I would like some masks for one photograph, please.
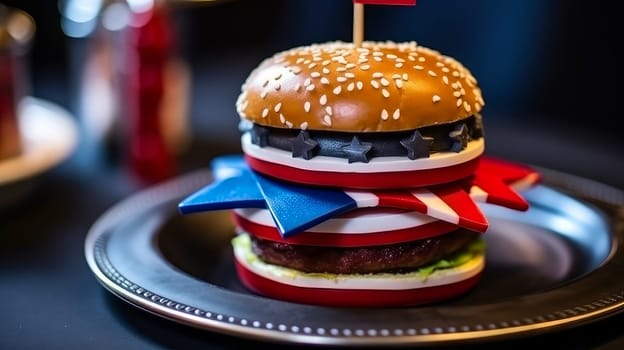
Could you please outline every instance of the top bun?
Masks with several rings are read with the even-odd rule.
[[[479,113],[484,104],[476,79],[461,63],[436,51],[413,43],[375,42],[363,42],[360,48],[345,42],[330,42],[294,48],[277,54],[265,60],[252,72],[243,85],[237,104],[237,110],[241,118],[260,125],[273,127],[344,132],[378,132],[410,130],[423,127],[454,122]]]

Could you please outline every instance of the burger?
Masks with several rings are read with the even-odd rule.
[[[219,180],[180,203],[182,213],[230,208],[237,232],[232,241],[236,270],[242,284],[254,293],[290,302],[339,307],[390,307],[440,302],[466,294],[479,282],[485,265],[485,245],[481,234],[487,230],[487,222],[473,198],[495,198],[485,193],[495,187],[479,180],[496,178],[501,173],[511,174],[504,183],[523,183],[530,171],[496,164],[484,159],[484,136],[481,113],[484,103],[477,81],[466,67],[454,59],[415,43],[365,42],[358,46],[343,42],[330,42],[294,48],[278,53],[260,63],[243,83],[236,105],[240,120],[242,154],[238,166],[214,161],[213,168]],[[296,232],[285,232],[276,213],[278,209],[290,221],[302,220],[318,207],[331,207],[344,195],[358,203],[355,207],[328,215]],[[522,199],[518,200],[513,189],[503,186],[513,196],[497,202],[504,206],[527,209]],[[280,200],[261,200],[275,194]]]
[[[413,43],[364,42],[359,48],[350,43],[333,42],[295,48],[266,59],[251,74],[243,85],[236,107],[242,121],[242,148],[249,165],[258,172],[305,184],[356,188],[415,187],[445,183],[466,177],[474,171],[484,150],[484,142],[480,111],[485,106],[477,82],[468,69],[452,58]]]

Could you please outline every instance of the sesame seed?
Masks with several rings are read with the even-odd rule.
[[[433,95],[432,100],[433,103],[436,103],[440,101],[441,100],[440,96],[436,95]]]
[[[311,72],[310,76],[313,78],[317,78],[321,76],[321,73],[316,71],[312,72]]]
[[[425,57],[421,56],[418,58],[419,63],[420,62],[425,62],[426,61]]]
[[[300,129],[305,130],[308,128],[308,122],[302,122],[300,125]]]
[[[265,99],[268,93],[267,91],[263,91],[260,95],[261,99]]]
[[[383,120],[387,120],[389,116],[388,113],[389,112],[385,109],[383,109],[381,113],[381,119]]]
[[[383,73],[379,72],[374,72],[372,75],[373,78],[379,78],[383,77]]]
[[[346,70],[346,68],[344,67],[340,67],[336,68],[336,71],[339,72],[345,72]]]
[[[324,66],[322,70],[323,74],[329,74],[330,72],[331,71],[327,68],[325,67]]]
[[[408,56],[408,60],[413,61],[417,60],[412,56],[410,56],[412,55]]]
[[[373,56],[375,57],[379,57],[384,55],[384,53],[379,51],[375,51],[374,53],[373,51]]]
[[[392,77],[392,79],[401,79],[401,75],[397,74],[393,74]]]
[[[395,79],[395,84],[398,89],[401,89],[403,85],[403,81],[399,79]]]
[[[325,115],[323,118],[324,123],[327,125],[331,126],[332,124],[331,117],[329,115]]]
[[[320,81],[321,83],[321,84],[325,85],[329,85],[330,83],[329,79],[325,77],[322,77]]]
[[[315,89],[315,85],[313,84],[311,84],[307,86],[306,89],[307,91],[311,91]]]
[[[391,95],[390,94],[386,89],[382,89],[382,95],[386,98],[387,98]]]
[[[325,110],[327,114],[331,116],[333,115],[333,111],[331,106],[326,106]]]
[[[380,82],[382,86],[386,87],[390,85],[389,81],[385,78],[381,78]]]
[[[415,68],[417,70],[423,70],[424,68],[424,67],[419,65],[416,65],[412,67]]]
[[[326,66],[330,64],[332,62],[329,60],[324,60],[322,63],[323,66]]]
[[[360,58],[358,61],[358,63],[367,63],[368,61],[368,59],[366,58]]]
[[[379,83],[375,80],[371,80],[371,82],[370,82],[372,86],[376,89],[380,88],[379,87]]]
[[[447,76],[443,76],[442,79],[446,86],[447,84],[448,86],[449,82],[448,77]]]
[[[279,117],[281,123],[283,124],[287,121],[286,120],[283,114],[280,114]]]
[[[475,76],[469,75],[467,78],[468,83],[472,86],[475,85],[477,81],[476,80],[474,77]]]
[[[459,91],[454,91],[453,94],[456,98],[459,98],[461,96],[461,92]]]
[[[396,63],[395,66],[397,68],[402,68],[403,67],[403,63]]]
[[[324,94],[320,97],[319,102],[321,105],[325,105],[327,102],[327,96]]]
[[[401,58],[397,58],[395,61],[399,63],[404,63],[405,61],[405,60]]]
[[[349,91],[353,91],[355,87],[355,83],[352,82],[347,85],[347,90]]]
[[[347,80],[347,78],[342,76],[340,76],[336,78],[337,81],[341,83],[346,82]]]
[[[274,110],[275,112],[279,112],[281,108],[282,104],[280,101],[279,103],[275,105]]]
[[[304,81],[304,86],[306,86],[306,87],[310,85],[311,84],[311,80],[310,78],[306,78]]]
[[[460,75],[458,71],[456,71],[456,70],[452,72],[452,76],[455,77],[459,77],[459,75]]]
[[[456,106],[459,108],[462,104],[463,102],[461,98],[459,98],[456,103]]]
[[[357,66],[353,63],[348,63],[345,67],[348,69],[352,69],[353,68]]]
[[[396,59],[397,57],[396,55],[392,54],[387,54],[386,57],[390,59]]]
[[[262,112],[262,118],[266,118],[267,117],[269,113],[269,109],[268,108],[264,108]]]
[[[450,72],[449,68],[445,67],[444,66],[441,70],[446,73]]]
[[[338,86],[333,89],[333,93],[336,95],[339,95],[341,93],[342,89],[342,87],[340,86]]]
[[[288,128],[293,128],[293,126],[294,126],[292,122],[288,121],[285,122],[285,123]]]
[[[434,77],[438,76],[437,75],[434,71],[430,70],[429,69],[428,73],[430,76]]]
[[[355,76],[355,74],[350,72],[346,72],[348,73],[345,73],[345,77],[350,78],[354,78]]]
[[[380,57],[373,57],[374,60],[378,62],[381,62],[382,60],[382,58]]]
[[[444,64],[441,62],[436,62],[436,66],[439,67],[444,67]]]
[[[370,65],[366,64],[365,65],[361,65],[360,68],[360,69],[365,71],[370,69]]]
[[[309,101],[306,101],[304,104],[304,110],[307,112],[309,112],[311,107],[311,105]]]
[[[356,84],[356,86],[358,90],[362,90],[363,88],[363,82],[359,81],[357,81]]]
[[[296,60],[296,64],[301,64],[304,60],[305,59],[301,57]]]
[[[403,73],[402,75],[402,79],[405,81],[409,80],[408,79],[408,75],[407,73]]]
[[[471,112],[471,106],[467,103],[469,102],[464,101],[463,105],[465,110],[467,111],[465,112]]]
[[[392,118],[395,120],[398,120],[400,117],[400,109],[396,109],[393,114]]]

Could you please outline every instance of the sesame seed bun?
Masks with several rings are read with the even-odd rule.
[[[484,105],[480,90],[473,75],[459,62],[436,51],[412,43],[365,42],[359,47],[343,42],[331,42],[299,47],[278,53],[264,61],[253,70],[243,85],[236,106],[241,119],[242,149],[251,168],[264,174],[289,181],[320,186],[363,188],[397,188],[426,186],[454,181],[470,175],[475,169],[484,150],[484,141],[480,111]]]
[[[347,132],[376,132],[410,130],[427,126],[455,122],[480,112],[484,104],[477,82],[468,69],[454,59],[438,52],[413,43],[367,42],[356,48],[352,43],[331,42],[294,48],[277,54],[265,60],[253,71],[244,84],[237,105],[237,110],[242,118],[257,124],[270,127]]]

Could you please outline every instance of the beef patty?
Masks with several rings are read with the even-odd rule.
[[[283,266],[306,272],[349,274],[357,273],[395,272],[409,270],[420,267],[456,252],[478,237],[479,233],[464,229],[459,229],[452,232],[436,237],[404,243],[367,247],[327,247],[300,245],[295,245],[267,240],[251,236],[253,250],[263,261],[271,264]]]

